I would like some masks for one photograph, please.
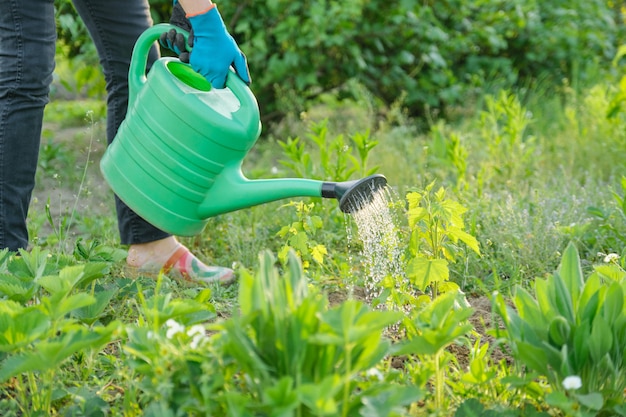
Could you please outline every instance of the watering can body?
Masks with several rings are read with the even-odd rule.
[[[192,70],[190,66],[173,57],[160,58],[152,66],[146,76],[146,62],[150,48],[162,33],[176,27],[166,24],[159,24],[142,33],[135,46],[129,72],[129,102],[127,114],[110,146],[106,150],[100,165],[102,174],[117,196],[146,221],[169,233],[184,236],[192,236],[201,232],[210,218],[219,214],[289,197],[303,196],[340,198],[346,191],[346,187],[336,187],[331,183],[299,178],[248,180],[241,171],[243,159],[261,134],[261,126],[258,104],[248,86],[233,73],[228,76],[225,89],[213,89],[204,77]]]

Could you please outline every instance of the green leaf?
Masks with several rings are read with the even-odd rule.
[[[588,341],[589,351],[594,362],[599,363],[606,354],[609,353],[613,343],[613,336],[611,328],[605,319],[601,315],[597,315],[592,325],[590,337]]]
[[[0,294],[4,294],[8,299],[16,301],[25,302],[31,299],[39,287],[31,280],[23,280],[14,275],[0,274]]]
[[[4,361],[0,369],[0,381],[3,382],[12,377],[24,372],[44,371],[50,369],[59,367],[61,363],[74,354],[80,351],[88,349],[96,349],[109,341],[111,334],[118,324],[116,323],[106,327],[99,332],[83,329],[75,330],[56,339],[43,341],[36,344],[33,350],[25,353],[10,357]]]
[[[569,410],[573,408],[573,401],[564,393],[559,391],[549,392],[551,393],[546,394],[545,399],[547,403],[551,406],[565,411]]]
[[[575,318],[573,297],[568,286],[559,273],[554,273],[549,279],[553,286],[554,292],[552,296],[552,301],[558,313],[566,318],[570,322],[575,322]],[[580,288],[577,289],[577,294],[579,294]]]
[[[604,264],[600,265],[593,265],[594,271],[602,277],[610,281],[619,282],[623,280],[626,275],[626,273],[620,266],[613,264]]]
[[[439,296],[419,314],[414,323],[416,330],[415,334],[411,334],[408,340],[402,341],[392,346],[393,355],[414,354],[424,354],[433,355],[473,329],[472,325],[465,321],[473,314],[473,309],[465,307],[455,307],[456,294],[450,292]]]
[[[543,375],[548,375],[549,371],[548,366],[548,358],[546,353],[543,349],[522,341],[518,341],[516,348],[516,355],[524,364]]]
[[[480,402],[480,401],[474,398],[471,398],[464,401],[457,409],[453,417],[482,417],[485,410],[484,407]]]
[[[558,269],[558,274],[561,277],[569,295],[568,299],[571,300],[572,310],[577,307],[581,290],[584,284],[583,275],[578,252],[574,244],[570,242],[564,252]],[[571,317],[565,316],[569,319]]]
[[[360,417],[373,417],[388,416],[399,415],[403,415],[403,407],[421,400],[425,395],[418,387],[412,386],[400,386],[393,384],[388,384],[383,391],[373,395],[367,395],[363,397],[361,401],[363,405],[359,411]]]
[[[303,402],[311,411],[313,415],[326,416],[336,416],[338,412],[338,405],[334,398],[343,386],[340,375],[334,374],[326,377],[318,383],[304,384],[298,387],[297,390]]]
[[[264,387],[262,394],[263,400],[263,405],[267,407],[271,410],[271,415],[275,417],[289,417],[293,416],[293,412],[299,405],[298,395],[293,388],[294,382],[290,376],[281,377],[273,386]]]
[[[589,349],[590,349],[588,341],[590,337],[591,329],[590,323],[593,321],[589,320],[585,320],[578,325],[574,330],[573,347],[572,352],[574,359],[575,369],[579,370],[590,366],[589,355]]]
[[[74,310],[73,315],[81,321],[90,325],[96,321],[105,309],[105,308],[109,306],[110,302],[114,295],[118,292],[116,288],[111,290],[106,290],[95,293],[95,302]]]
[[[448,262],[443,259],[428,259],[419,255],[418,257],[411,259],[407,267],[407,276],[411,282],[423,291],[434,282],[442,282],[448,280],[449,274]]]
[[[449,227],[447,230],[449,236],[454,240],[460,240],[464,243],[473,251],[477,254],[480,254],[479,242],[475,237],[457,227]]]
[[[534,284],[534,294],[536,298],[537,302],[542,314],[546,319],[551,320],[555,316],[559,314],[552,301],[554,291],[548,280],[541,278],[536,278]]]
[[[618,283],[614,283],[607,288],[602,308],[603,317],[609,325],[611,325],[616,322],[619,317],[624,315],[624,294],[621,287]]]
[[[550,340],[553,344],[559,348],[562,346],[567,344],[571,334],[571,328],[569,322],[565,318],[561,316],[556,316],[550,323],[549,328],[549,332]]]
[[[96,298],[86,293],[78,293],[65,297],[63,293],[61,292],[49,297],[43,297],[41,301],[42,304],[46,309],[52,320],[58,320],[74,310],[88,306],[96,302]]]
[[[591,291],[587,291],[587,287],[591,287],[589,284],[590,281],[588,281],[585,289],[583,292],[578,308],[577,317],[577,321],[580,323],[587,321],[591,323],[595,318],[598,312],[600,304],[600,299],[601,291],[596,291],[591,294]]]
[[[604,404],[604,400],[602,394],[595,392],[597,393],[581,394],[574,394],[574,398],[576,398],[580,404],[591,410],[598,411],[602,409]]]
[[[545,323],[546,318],[542,313],[536,300],[522,287],[518,287],[515,294],[514,301],[515,306],[520,317],[525,321],[531,324],[539,325]]]
[[[24,308],[16,304],[11,312],[4,311],[0,310],[0,351],[5,352],[10,352],[27,345],[45,335],[50,327],[50,319],[39,308],[33,307]],[[2,305],[8,305],[5,301]]]

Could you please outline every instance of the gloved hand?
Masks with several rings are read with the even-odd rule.
[[[189,63],[189,51],[183,35],[179,33],[173,28],[169,31],[161,34],[159,41],[162,46],[169,49],[178,55],[181,62]],[[174,3],[169,23],[182,29],[190,33],[189,34],[188,43],[190,47],[193,45],[193,30],[184,10],[178,1],[174,0]]]
[[[207,78],[214,88],[224,88],[229,69],[232,65],[237,75],[248,85],[251,81],[246,58],[228,31],[214,3],[206,12],[188,17],[192,27],[193,33],[192,43],[193,47],[189,61],[193,69]]]

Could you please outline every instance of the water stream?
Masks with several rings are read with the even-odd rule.
[[[384,187],[374,192],[372,196],[363,196],[357,210],[353,212],[351,216],[356,226],[356,236],[362,244],[362,248],[359,260],[365,273],[364,281],[366,302],[370,303],[380,295],[383,288],[381,283],[385,278],[389,277],[398,283],[405,279],[405,275],[402,264],[403,249],[398,234],[398,228],[394,222],[394,217],[390,207],[394,199],[390,188]],[[351,240],[353,239],[352,232],[348,231]],[[385,308],[382,304],[379,308]]]

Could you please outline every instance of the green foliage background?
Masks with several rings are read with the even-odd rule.
[[[626,43],[626,32],[623,5],[612,0],[426,0],[402,0],[394,2],[379,0],[309,0],[297,2],[287,0],[247,1],[217,3],[229,29],[247,55],[253,79],[253,87],[266,119],[303,109],[307,101],[326,91],[341,90],[349,80],[359,82],[387,105],[401,100],[412,115],[422,115],[431,109],[441,111],[496,88],[535,87],[539,82],[543,87],[588,81],[598,77],[598,69],[608,68],[620,44]],[[69,0],[61,0],[59,4],[59,35],[69,54],[77,56],[85,51],[90,42],[85,31],[80,29]],[[155,23],[168,21],[171,7],[170,0],[150,0]]]

